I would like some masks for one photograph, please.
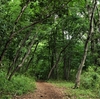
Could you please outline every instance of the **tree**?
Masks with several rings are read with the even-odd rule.
[[[74,88],[78,88],[80,85],[80,78],[82,70],[83,67],[86,59],[88,49],[88,45],[93,32],[94,32],[94,21],[93,23],[94,15],[97,3],[97,0],[94,0],[93,2],[93,6],[91,10],[92,10],[90,16],[89,14],[90,18],[90,25],[88,34],[85,44],[83,57],[79,66],[78,71],[76,75],[76,80]]]

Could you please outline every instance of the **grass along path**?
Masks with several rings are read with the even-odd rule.
[[[65,94],[64,93],[65,89],[64,88],[60,88],[50,83],[44,82],[36,82],[36,89],[34,93],[29,93],[25,95],[21,96],[17,96],[12,99],[68,99],[70,98],[67,98]]]
[[[67,89],[65,91],[66,96],[70,98],[68,99],[100,99],[100,94],[99,96],[100,93],[99,93],[94,90],[94,91],[91,89],[86,89],[82,88],[76,89],[71,88],[74,86],[74,83],[63,81],[51,81],[49,82],[59,87]]]
[[[30,93],[20,96],[15,97],[12,99],[100,99],[100,97],[98,97],[97,93],[96,93],[93,91],[89,89],[87,90],[82,88],[78,89],[72,89],[72,86],[74,86],[74,84],[69,82],[69,83],[65,81],[50,81],[48,82],[36,82],[36,89],[34,93]]]

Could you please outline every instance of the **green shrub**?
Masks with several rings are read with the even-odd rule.
[[[6,73],[2,71],[0,73],[0,93],[2,97],[9,97],[6,95],[16,95],[14,94],[19,95],[21,95],[30,91],[34,91],[35,87],[35,81],[27,77],[26,77],[23,75],[19,76],[21,75],[13,76],[14,77],[10,80],[12,81],[8,81],[6,78]],[[1,99],[1,96],[0,98]]]
[[[97,72],[95,68],[97,66],[90,66],[87,71],[88,72],[84,72],[81,77],[81,83],[82,87],[84,87],[86,89],[91,89],[95,94],[96,92],[97,97],[100,97],[100,69],[98,66]]]
[[[12,80],[13,85],[16,90],[14,91],[18,94],[20,94],[27,93],[29,91],[33,91],[35,89],[35,85],[34,81],[29,78],[22,75],[21,76],[17,75],[19,76],[14,76]]]
[[[84,88],[89,89],[90,88],[95,89],[97,89],[95,90],[100,89],[100,72],[99,74],[96,70],[95,72],[95,68],[96,67],[92,66],[88,68],[87,72],[84,72],[82,75],[81,80],[81,84]],[[98,67],[98,69],[99,69],[99,68]]]

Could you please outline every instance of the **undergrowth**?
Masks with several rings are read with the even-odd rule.
[[[73,89],[74,83],[73,82],[61,81],[48,81],[51,83],[59,87],[64,88],[65,92],[67,98],[72,99],[100,99],[98,95],[97,97],[97,93],[95,92],[90,88],[91,89],[86,89],[82,87],[81,87],[78,89]]]
[[[0,99],[11,99],[12,96],[17,95],[21,95],[26,93],[30,91],[34,91],[35,87],[35,81],[29,78],[24,76],[25,75],[21,75],[13,76],[13,77],[9,82],[6,78],[6,73],[2,71],[0,71]]]
[[[58,86],[66,88],[66,94],[72,98],[69,99],[100,99],[100,68],[98,67],[97,69],[96,66],[89,66],[85,72],[83,70],[83,72],[81,76],[81,84],[79,89],[73,89],[74,85],[74,83],[73,82],[61,81],[53,81],[51,80],[50,82]]]

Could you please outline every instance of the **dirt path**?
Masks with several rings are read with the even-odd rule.
[[[16,97],[13,99],[68,99],[70,98],[65,98],[66,95],[64,93],[64,89],[63,88],[59,88],[49,83],[43,82],[37,82],[36,85],[37,88],[35,92],[34,93],[30,93],[20,97]]]

